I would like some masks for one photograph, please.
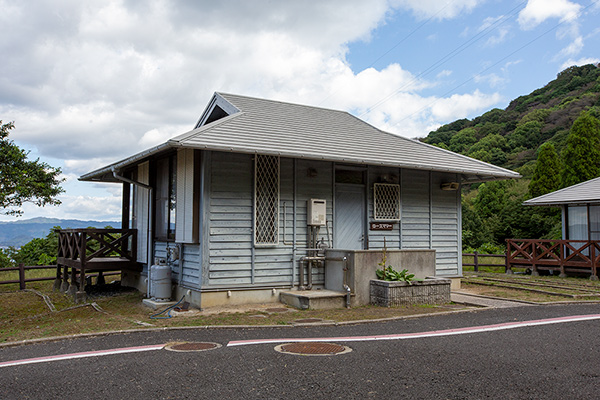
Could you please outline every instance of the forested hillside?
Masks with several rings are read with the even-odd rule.
[[[432,132],[421,141],[520,172],[523,178],[515,181],[492,182],[466,187],[463,191],[463,248],[474,248],[504,246],[506,238],[561,238],[560,211],[556,208],[521,206],[523,201],[600,175],[600,67],[591,64],[580,67],[571,67],[558,74],[557,78],[543,87],[512,101],[506,109],[493,109],[471,120],[462,119],[443,126]]]

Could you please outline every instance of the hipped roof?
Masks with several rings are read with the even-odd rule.
[[[383,131],[346,112],[322,108],[216,92],[196,128],[184,134],[173,138],[162,144],[82,176],[80,180],[116,181],[112,173],[135,165],[151,157],[175,148],[189,148],[228,152],[271,155],[294,158],[331,161],[342,163],[385,166],[454,173],[461,174],[461,181],[474,182],[521,177],[518,173],[443,149]],[[217,103],[228,115],[209,123],[203,124]]]
[[[526,201],[522,204],[528,205],[549,206],[553,206],[571,204],[579,204],[600,203],[600,177],[599,177],[550,193]]]

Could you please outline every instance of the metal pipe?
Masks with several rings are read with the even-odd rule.
[[[293,161],[293,220],[293,234],[292,261],[292,269],[291,286],[293,289],[295,280],[296,272],[296,263],[297,245],[296,241],[297,237],[297,214],[296,216],[297,208],[297,181],[296,177],[297,173],[297,159],[294,158]]]
[[[152,205],[153,197],[153,190],[152,186],[136,181],[130,179],[118,174],[117,170],[113,166],[112,171],[113,177],[118,180],[124,182],[129,183],[134,185],[148,190],[148,215],[147,238],[147,297],[150,297],[150,288],[151,270],[151,266],[153,263],[153,239],[152,237],[153,233],[152,229],[153,221]]]
[[[346,294],[346,308],[350,308],[351,294],[351,289],[348,283],[348,276],[347,276],[349,269],[347,263],[348,258],[345,256],[341,257],[326,257],[326,261],[343,261],[343,288]]]

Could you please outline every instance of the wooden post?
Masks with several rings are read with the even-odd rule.
[[[479,272],[478,263],[478,253],[475,249],[474,252],[474,270],[475,272]]]
[[[24,265],[23,263],[19,263],[19,282],[20,290],[24,290],[26,288],[25,285],[25,270]]]
[[[536,256],[537,252],[536,251],[537,247],[536,246],[536,242],[532,242],[532,276],[539,276],[539,273],[537,269]]]
[[[87,232],[82,232],[82,237],[80,251],[80,274],[79,291],[84,293],[85,287],[85,273],[87,253]]]
[[[505,274],[512,274],[513,272],[511,268],[510,259],[509,260],[510,251],[510,247],[511,243],[509,239],[507,239],[506,242],[507,242],[506,246],[505,257]]]
[[[595,244],[594,244],[590,241],[588,241],[589,246],[590,250],[591,276],[590,277],[591,280],[598,280],[596,261],[595,258],[596,260]]]

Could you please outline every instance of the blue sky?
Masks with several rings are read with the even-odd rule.
[[[339,0],[272,2],[267,0],[243,1],[146,1],[118,0],[81,2],[77,0],[39,1],[0,0],[0,48],[7,57],[0,65],[0,120],[16,122],[10,137],[34,156],[63,169],[66,184],[61,206],[41,208],[26,205],[24,219],[40,216],[86,219],[117,220],[120,214],[120,186],[77,182],[77,177],[190,130],[215,90],[346,110],[382,129],[409,137],[422,137],[441,125],[462,118],[472,118],[494,108],[505,108],[510,100],[545,85],[567,66],[600,62],[599,0]],[[2,215],[0,220],[15,220]]]

